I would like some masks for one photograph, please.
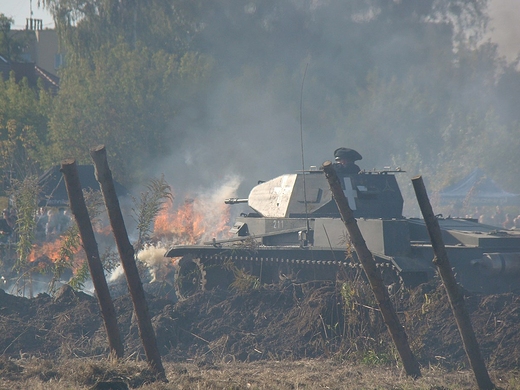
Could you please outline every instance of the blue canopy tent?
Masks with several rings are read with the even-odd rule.
[[[480,206],[489,205],[520,205],[520,195],[508,192],[502,189],[495,181],[490,178],[479,168],[475,168],[471,173],[457,182],[441,190],[439,194],[441,203],[446,204],[458,202],[462,202],[468,205]]]

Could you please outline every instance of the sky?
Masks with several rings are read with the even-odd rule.
[[[44,28],[54,28],[54,23],[51,15],[40,7],[38,7],[38,0],[0,0],[0,13],[12,18],[15,20],[15,24],[10,28],[15,29],[25,29],[26,19],[31,17],[31,8],[33,13],[32,17],[35,19],[42,19]]]

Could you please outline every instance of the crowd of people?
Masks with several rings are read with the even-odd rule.
[[[36,227],[35,236],[36,240],[43,241],[51,241],[67,230],[71,222],[70,211],[66,208],[62,207],[58,208],[53,207],[47,208],[42,207],[39,208],[35,217]],[[3,215],[0,221],[0,242],[11,242],[16,241],[16,231],[17,215],[15,209],[11,208],[3,209]]]
[[[501,228],[509,230],[510,229],[520,229],[520,214],[516,213],[504,213],[500,206],[496,206],[493,211],[493,208],[487,210],[482,207],[477,207],[472,215],[466,215],[466,217],[477,219],[479,223],[490,225]]]
[[[47,209],[41,206],[36,217],[37,224],[36,225],[36,238],[43,240],[50,240],[54,239],[62,233],[66,231],[71,222],[70,211],[63,207],[58,208],[52,207]]]

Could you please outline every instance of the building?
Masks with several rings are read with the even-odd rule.
[[[19,34],[25,34],[27,42],[16,61],[10,60],[6,57],[0,56],[0,72],[5,80],[8,78],[11,71],[15,72],[17,82],[26,76],[30,86],[35,87],[37,83],[38,78],[42,79],[45,89],[56,92],[59,87],[58,69],[63,65],[64,54],[60,52],[58,36],[55,30],[47,29],[43,30],[41,20],[35,19],[27,19],[26,30],[11,30],[8,35],[12,38]]]

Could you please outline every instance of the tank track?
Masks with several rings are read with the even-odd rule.
[[[227,289],[235,280],[239,271],[243,275],[250,275],[256,278],[260,284],[275,284],[288,279],[298,281],[311,281],[338,280],[347,275],[365,278],[360,262],[349,260],[314,260],[285,257],[271,257],[254,254],[243,254],[189,254],[182,257],[177,263],[174,284],[178,299],[183,300],[199,291],[211,290],[216,288]],[[391,263],[387,261],[376,260],[376,265],[381,271],[384,283],[388,286],[389,292],[393,293],[402,289],[404,282],[397,268]]]

